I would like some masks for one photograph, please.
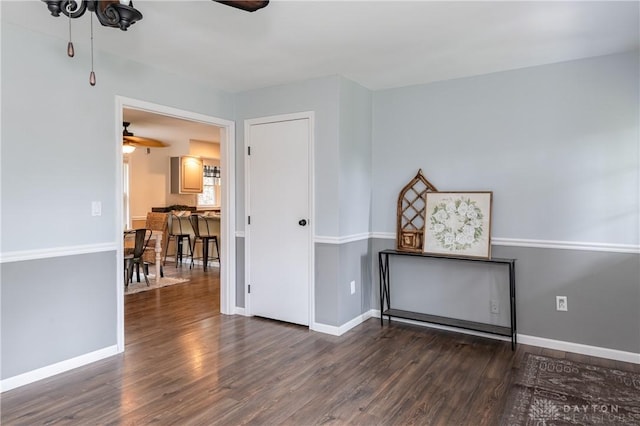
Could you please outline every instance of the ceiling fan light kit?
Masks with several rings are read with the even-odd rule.
[[[155,139],[135,136],[132,132],[128,131],[129,122],[123,122],[123,154],[129,154],[135,151],[136,147],[141,146],[147,148],[147,153],[150,153],[149,148],[164,148],[170,145],[166,143]]]
[[[129,154],[134,152],[136,148],[136,146],[129,142],[125,142],[127,141],[123,142],[122,149],[123,154]]]

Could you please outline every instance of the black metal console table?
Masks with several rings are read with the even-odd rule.
[[[516,310],[515,275],[515,259],[495,258],[488,259],[437,255],[422,253],[404,252],[390,249],[379,251],[380,303],[381,325],[384,325],[384,316],[387,315],[389,322],[394,317],[414,320],[449,326],[510,337],[513,351],[517,342]],[[510,327],[489,324],[459,319],[401,310],[391,308],[390,291],[389,260],[390,256],[407,256],[419,258],[430,258],[500,264],[507,265],[509,274],[510,308]]]

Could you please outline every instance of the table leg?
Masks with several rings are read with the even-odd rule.
[[[160,282],[161,256],[161,247],[162,233],[158,232],[159,235],[156,237],[155,242],[155,266],[156,282]]]
[[[176,238],[176,267],[178,264],[179,261],[181,266],[182,262],[182,255],[183,237],[181,236]]]

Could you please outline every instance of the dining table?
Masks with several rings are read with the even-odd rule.
[[[155,281],[159,282],[161,275],[161,262],[162,244],[162,240],[163,232],[154,230],[149,240],[150,245],[153,241],[155,256]],[[135,229],[124,229],[124,246],[125,252],[129,249],[133,250],[135,242]]]

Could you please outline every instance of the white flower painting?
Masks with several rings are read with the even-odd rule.
[[[426,217],[424,241],[424,252],[429,253],[462,256],[490,258],[490,233],[492,192],[426,192]]]

